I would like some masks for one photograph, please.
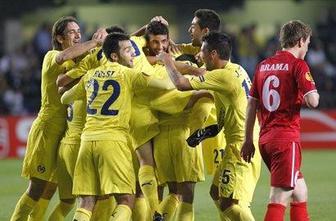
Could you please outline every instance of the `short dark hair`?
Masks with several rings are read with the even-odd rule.
[[[207,28],[211,31],[218,31],[220,27],[220,18],[218,14],[213,10],[207,9],[197,9],[199,10],[195,11],[194,16],[198,18],[199,19],[198,23],[201,29]]]
[[[119,44],[120,41],[130,40],[130,39],[129,35],[122,33],[114,32],[112,33],[107,35],[106,39],[104,40],[103,47],[103,51],[106,58],[108,58],[108,60],[112,60],[111,59],[110,57],[111,53],[115,53],[119,54],[120,47]]]
[[[205,35],[202,40],[207,43],[207,49],[210,51],[215,50],[219,55],[220,59],[227,60],[229,60],[231,56],[232,48],[231,38],[227,35],[227,34],[215,31],[212,31]]]
[[[310,27],[306,24],[299,20],[293,20],[283,25],[280,31],[280,35],[279,40],[282,48],[291,48],[295,46],[300,40],[302,38],[305,40],[310,36],[312,35],[312,31]]]
[[[62,46],[61,45],[57,40],[57,35],[65,36],[63,35],[65,34],[64,32],[66,28],[68,23],[73,22],[79,24],[76,18],[71,16],[64,16],[60,18],[54,23],[52,30],[52,45],[54,50],[62,50]]]
[[[159,21],[152,21],[147,25],[145,33],[145,39],[148,40],[149,40],[149,35],[165,35],[169,36],[169,30],[167,26]]]
[[[106,32],[109,34],[113,32],[126,33],[124,29],[121,27],[116,25],[112,25],[114,26],[111,26],[107,28],[106,27]]]

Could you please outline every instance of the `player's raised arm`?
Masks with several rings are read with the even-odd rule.
[[[75,58],[84,54],[95,47],[102,44],[107,34],[106,32],[106,34],[98,30],[95,34],[94,34],[92,39],[83,43],[78,43],[79,40],[80,42],[80,29],[77,29],[73,28],[68,31],[67,35],[69,35],[73,36],[72,40],[74,45],[62,51],[57,55],[56,60],[57,64],[61,64],[66,61],[68,60],[75,59]],[[63,37],[60,35],[56,35],[56,38],[65,38],[62,40],[66,41],[68,37]]]
[[[206,71],[206,69],[205,68],[201,68],[195,67],[193,66],[180,61],[174,61],[175,66],[178,71],[182,74],[188,74],[198,76],[204,75]]]
[[[147,24],[143,26],[142,27],[131,34],[131,36],[143,36],[145,33],[147,26]],[[169,24],[168,21],[164,18],[161,16],[157,16],[153,17],[150,21],[150,22],[154,21],[158,21],[167,26],[168,28]]]
[[[193,89],[188,79],[181,74],[176,68],[173,60],[169,54],[164,52],[161,52],[159,56],[159,58],[165,65],[167,71],[173,83],[176,87],[179,90],[183,91],[187,90],[191,90]]]
[[[64,104],[69,104],[76,100],[82,99],[85,98],[85,90],[84,79],[82,78],[79,82],[70,89],[64,92],[64,93],[61,98],[61,103]]]

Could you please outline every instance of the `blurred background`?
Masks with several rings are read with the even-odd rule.
[[[335,119],[336,95],[336,2],[332,0],[317,1],[313,0],[209,0],[205,1],[151,0],[35,0],[28,1],[22,0],[13,1],[7,0],[1,0],[0,12],[0,82],[0,158],[16,156],[23,157],[26,139],[32,121],[40,106],[40,99],[41,63],[46,52],[51,49],[51,29],[53,24],[60,16],[73,15],[79,20],[82,32],[83,41],[91,38],[92,33],[99,27],[118,25],[122,26],[130,33],[147,23],[153,16],[162,15],[168,20],[172,39],[176,42],[190,42],[190,37],[187,31],[193,17],[193,12],[199,8],[210,8],[218,12],[221,17],[221,29],[229,34],[232,38],[234,43],[232,60],[241,64],[248,72],[251,78],[256,64],[279,49],[278,34],[281,25],[292,19],[299,19],[311,25],[313,32],[309,51],[306,57],[321,97],[319,112],[303,112],[303,118],[309,121],[303,123],[303,141],[313,139],[314,142],[327,142],[312,145],[310,140],[308,146],[336,146],[336,123]],[[316,133],[305,134],[305,131]]]
[[[0,115],[33,115],[38,112],[40,103],[40,75],[41,63],[45,53],[51,48],[51,28],[56,19],[63,15],[74,15],[80,22],[84,40],[88,39],[97,27],[119,24],[131,32],[145,24],[155,15],[162,15],[169,21],[172,38],[177,42],[191,42],[187,31],[195,10],[204,7],[214,9],[220,14],[222,21],[222,30],[230,34],[234,41],[234,47],[232,60],[241,64],[253,78],[254,66],[262,59],[272,54],[279,48],[278,39],[278,32],[282,24],[291,19],[299,19],[311,25],[314,31],[312,41],[306,59],[310,66],[321,96],[320,108],[326,109],[336,107],[335,85],[336,81],[336,5],[335,1],[293,0],[274,1],[264,0],[210,0],[205,1],[151,0],[144,1],[134,0],[44,0],[19,1],[1,0],[0,26],[3,31],[0,34]]]
[[[199,8],[211,8],[221,15],[221,29],[231,35],[234,41],[232,60],[241,64],[248,72],[252,78],[255,65],[264,58],[271,55],[279,49],[278,34],[281,25],[292,19],[299,19],[313,27],[313,36],[311,40],[310,49],[306,57],[321,97],[320,106],[317,110],[302,109],[301,135],[304,151],[303,171],[310,190],[310,201],[311,220],[324,221],[336,220],[335,206],[336,202],[334,185],[336,181],[335,166],[329,163],[336,158],[336,10],[336,1],[331,0],[197,0],[83,0],[0,0],[0,144],[0,202],[0,220],[8,220],[17,200],[26,186],[26,181],[19,176],[22,161],[17,159],[24,156],[28,132],[40,106],[41,63],[46,52],[51,49],[51,29],[53,24],[60,16],[73,15],[79,20],[82,31],[82,39],[87,40],[98,27],[114,25],[120,25],[130,33],[147,23],[153,16],[162,15],[168,20],[172,39],[179,43],[190,43],[190,37],[187,31],[193,17],[193,12]],[[197,190],[195,202],[196,220],[216,220],[217,214],[208,194],[211,178],[208,174],[206,182],[200,184]],[[252,210],[257,220],[262,220],[268,197],[268,170],[263,168],[261,178],[257,186]]]

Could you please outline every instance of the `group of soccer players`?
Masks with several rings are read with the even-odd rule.
[[[226,34],[219,32],[220,24],[219,16],[213,10],[199,9],[194,14],[189,31],[192,41],[188,44],[175,44],[169,37],[169,24],[163,17],[157,16],[130,37],[118,26],[98,29],[89,41],[80,44],[80,30],[76,18],[62,17],[54,24],[52,34],[54,48],[45,55],[42,70],[42,100],[41,109],[30,131],[22,174],[30,180],[27,192],[23,194],[17,204],[11,220],[42,220],[50,199],[58,186],[60,200],[48,220],[63,220],[73,207],[77,197],[78,205],[73,220],[81,221],[94,220],[131,220],[138,221],[157,220],[194,220],[194,192],[196,183],[204,180],[204,163],[210,160],[203,159],[202,144],[205,157],[210,155],[205,151],[223,152],[215,148],[225,146],[225,153],[221,162],[215,171],[210,193],[217,207],[221,220],[254,220],[250,207],[255,187],[259,178],[261,158],[258,144],[261,148],[261,154],[271,173],[271,200],[264,220],[276,220],[284,209],[290,199],[292,199],[291,210],[291,220],[307,220],[305,184],[299,171],[301,157],[298,136],[298,113],[303,97],[310,108],[318,105],[318,95],[308,68],[303,59],[307,49],[311,33],[306,25],[297,21],[284,25],[281,32],[284,51],[258,65],[253,86],[250,93],[251,82],[246,72],[241,66],[230,61],[232,47],[230,38]],[[257,108],[261,110],[261,138],[259,141],[259,124],[255,122]],[[293,29],[302,34],[291,39]],[[163,198],[162,191],[166,186],[169,193]],[[276,139],[278,146],[271,142]]]

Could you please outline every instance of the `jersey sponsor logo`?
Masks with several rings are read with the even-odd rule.
[[[267,71],[288,71],[288,64],[280,63],[276,63],[278,64],[267,64],[261,65],[260,70],[260,72]]]
[[[38,165],[37,167],[37,171],[40,173],[44,173],[46,170],[45,166],[43,165]]]

